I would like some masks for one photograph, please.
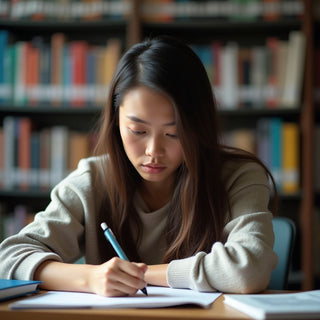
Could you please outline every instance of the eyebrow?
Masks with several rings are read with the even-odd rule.
[[[132,121],[145,124],[150,125],[151,125],[150,123],[137,117],[128,115],[127,118],[131,120]],[[172,126],[176,125],[176,121],[172,121],[172,122],[165,123],[164,126]]]

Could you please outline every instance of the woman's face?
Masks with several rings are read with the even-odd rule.
[[[174,110],[171,101],[164,95],[142,86],[130,90],[124,97],[123,102],[119,109],[119,123],[120,133],[125,151],[129,159],[142,178],[149,182],[160,183],[164,183],[164,187],[168,183],[172,183],[177,169],[183,161],[183,154],[182,149],[177,132]]]

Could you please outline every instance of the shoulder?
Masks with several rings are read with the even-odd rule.
[[[222,173],[222,177],[226,188],[229,193],[240,187],[256,185],[263,185],[270,189],[270,185],[267,173],[263,167],[258,163],[254,161],[250,160],[229,160],[224,163]]]
[[[268,176],[264,168],[259,163],[252,161],[237,160],[235,161],[231,160],[226,163],[223,168],[223,178],[228,195],[232,219],[248,213],[267,212],[269,211],[268,207],[271,191],[271,187]]]
[[[91,196],[95,194],[95,192],[98,197],[98,191],[102,190],[103,174],[104,161],[106,161],[106,157],[91,157],[80,160],[77,169],[70,173],[69,175],[53,188],[52,195],[56,194],[64,198],[68,196],[85,197]]]

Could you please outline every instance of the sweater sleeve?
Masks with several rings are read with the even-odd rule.
[[[36,268],[43,262],[47,260],[51,260],[67,262],[73,262],[80,258],[83,253],[84,237],[84,216],[87,209],[89,199],[90,173],[87,164],[83,161],[79,168],[54,188],[51,193],[51,202],[45,210],[36,214],[33,222],[28,225],[17,234],[5,239],[0,246],[0,278],[28,279],[32,279]]]
[[[200,252],[191,257],[170,262],[167,272],[167,277],[169,285],[176,288],[188,288],[200,291],[219,291],[233,293],[250,293],[262,291],[266,288],[269,282],[271,273],[277,263],[277,256],[273,250],[274,237],[272,223],[272,214],[268,210],[269,195],[270,191],[268,180],[262,168],[255,164],[248,164],[239,168],[228,178],[227,185],[230,201],[232,220],[226,224],[223,231],[225,240],[213,244],[210,253]]]

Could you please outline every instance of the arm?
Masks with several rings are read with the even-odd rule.
[[[113,258],[102,265],[70,264],[53,261],[45,261],[37,268],[34,277],[35,280],[43,281],[41,288],[49,290],[57,290],[74,291],[95,293],[104,296],[117,296],[130,295],[135,293],[146,286],[144,279],[144,275],[148,266],[141,263],[133,263],[117,258]]]
[[[271,273],[277,262],[277,257],[273,250],[274,238],[272,224],[272,215],[268,210],[268,206],[270,189],[268,181],[263,169],[259,166],[251,163],[243,166],[232,173],[226,183],[230,201],[232,220],[225,225],[221,241],[213,244],[210,253],[200,252],[191,257],[170,262],[167,275],[169,286],[179,288],[189,288],[201,291],[218,291],[234,293],[247,293],[258,292],[265,289],[268,285]]]

